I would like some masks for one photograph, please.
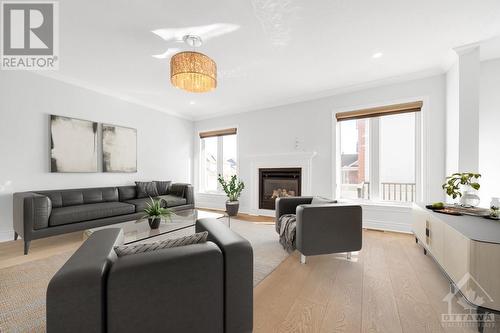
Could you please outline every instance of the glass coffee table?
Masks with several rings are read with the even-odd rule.
[[[90,237],[94,232],[105,229],[114,228],[122,228],[124,237],[123,244],[130,244],[174,232],[194,226],[198,218],[214,218],[218,219],[225,216],[222,214],[194,209],[189,209],[176,212],[172,215],[171,220],[163,218],[158,229],[151,229],[147,219],[141,219],[94,228],[88,229],[84,231],[83,236],[84,240]]]

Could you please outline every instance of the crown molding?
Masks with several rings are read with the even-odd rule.
[[[443,65],[440,67],[391,77],[353,85],[325,90],[310,94],[294,97],[286,98],[262,104],[258,104],[243,108],[223,111],[209,115],[197,117],[195,115],[193,118],[194,122],[205,120],[226,116],[273,108],[291,104],[295,104],[351,93],[384,86],[392,85],[398,83],[427,78],[444,74],[446,71]]]

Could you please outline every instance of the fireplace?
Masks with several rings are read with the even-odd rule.
[[[275,201],[277,197],[297,196],[301,196],[301,168],[259,168],[259,209],[266,209],[275,210]]]

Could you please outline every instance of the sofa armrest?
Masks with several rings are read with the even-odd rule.
[[[249,242],[245,239],[231,230],[220,221],[212,218],[198,219],[196,225],[196,232],[209,231],[208,239],[217,244],[222,251],[224,257],[225,305],[225,320],[224,333],[241,333],[252,332],[253,322],[253,251]]]
[[[194,186],[187,184],[185,190],[184,195],[185,197],[187,202],[185,203],[189,205],[189,204],[194,205]]]
[[[127,332],[191,332],[195,333],[208,332],[223,332],[224,305],[223,292],[223,258],[220,250],[212,241],[201,244],[196,244],[141,253],[119,257],[110,269],[107,284],[107,333]]]
[[[105,306],[106,292],[105,288],[108,271],[116,256],[113,247],[121,243],[123,239],[123,231],[118,228],[110,228],[95,232],[89,237],[54,276],[49,283],[47,291],[47,331],[52,333],[63,332],[105,332]]]
[[[311,196],[303,196],[299,197],[281,197],[276,199],[275,203],[276,223],[282,215],[289,214],[296,214],[296,209],[298,205],[305,204],[310,204],[314,198]]]
[[[297,250],[305,255],[316,255],[320,254],[356,251],[360,250],[362,246],[362,209],[360,205],[317,204],[313,205],[301,205],[297,207],[296,226],[296,242]]]
[[[13,206],[14,230],[25,239],[30,239],[31,231],[48,227],[48,223],[52,208],[51,200],[47,196],[31,192],[13,193]]]

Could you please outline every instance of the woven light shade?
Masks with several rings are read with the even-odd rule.
[[[171,74],[171,82],[174,86],[189,92],[194,92],[198,93],[211,91],[215,89],[217,85],[217,67],[215,62],[210,58],[202,53],[190,51],[178,53],[172,56],[170,64]]]

